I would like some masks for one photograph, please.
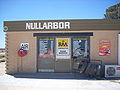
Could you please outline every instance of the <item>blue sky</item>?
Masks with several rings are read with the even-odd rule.
[[[3,31],[3,21],[9,21],[26,20],[48,20],[65,19],[103,19],[104,17],[105,10],[110,6],[114,5],[120,2],[120,0],[0,0],[0,48],[4,48],[5,46],[5,33]]]

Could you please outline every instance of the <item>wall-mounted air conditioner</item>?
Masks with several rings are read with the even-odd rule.
[[[120,77],[120,65],[105,65],[105,77]]]

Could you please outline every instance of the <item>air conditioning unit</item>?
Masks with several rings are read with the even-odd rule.
[[[120,77],[120,65],[105,65],[105,76],[106,78],[109,77],[107,78],[112,77]]]

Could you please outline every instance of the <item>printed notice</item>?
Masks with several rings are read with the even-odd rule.
[[[58,59],[69,59],[70,57],[70,38],[56,38],[56,52],[57,50],[56,57]]]

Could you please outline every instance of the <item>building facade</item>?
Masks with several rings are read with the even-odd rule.
[[[77,19],[79,20],[41,20],[21,21],[4,21],[4,30],[6,33],[6,71],[7,73],[24,72],[72,72],[74,57],[76,57],[80,59],[81,60],[89,60],[87,61],[96,60],[101,60],[103,65],[104,64],[118,64],[119,62],[119,49],[119,42],[120,24],[120,20],[102,19],[85,19],[81,20]],[[19,54],[23,54],[22,53],[18,51],[22,50],[26,50],[26,54],[22,56]]]

